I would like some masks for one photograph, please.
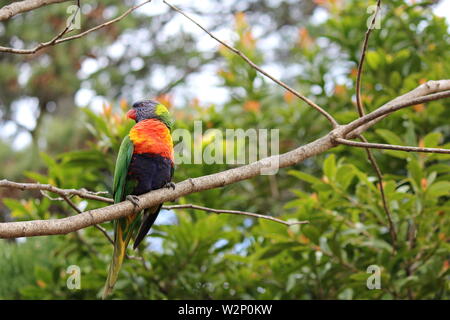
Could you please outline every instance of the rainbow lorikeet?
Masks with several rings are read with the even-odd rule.
[[[128,111],[127,116],[137,122],[122,141],[117,158],[114,176],[113,193],[115,203],[128,200],[138,207],[138,200],[137,196],[162,187],[175,187],[171,181],[174,170],[174,160],[173,143],[171,135],[173,120],[169,112],[165,106],[156,101],[150,100],[133,103],[132,109]],[[130,240],[134,238],[133,248],[137,247],[147,234],[157,217],[162,204],[144,210],[143,214],[139,212],[134,213],[126,217],[114,221],[114,252],[103,294],[103,298],[107,297],[111,292],[116,282]]]

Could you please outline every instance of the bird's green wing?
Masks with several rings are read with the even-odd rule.
[[[117,203],[123,201],[127,195],[126,189],[127,181],[127,176],[129,167],[132,157],[134,149],[134,146],[128,135],[123,139],[121,144],[116,162],[114,177],[113,192],[114,202]]]
[[[118,276],[122,263],[126,253],[126,249],[133,233],[134,225],[133,220],[141,220],[133,217],[125,217],[114,221],[114,250],[112,262],[111,262],[103,295],[104,299],[111,293]],[[121,144],[116,162],[114,177],[113,192],[114,202],[117,203],[123,201],[127,195],[129,195],[133,187],[133,181],[127,180],[128,171],[134,150],[134,146],[128,135],[123,140]]]

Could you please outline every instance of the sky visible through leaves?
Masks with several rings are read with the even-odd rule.
[[[171,92],[175,105],[180,105],[184,99],[198,98],[204,104],[214,103],[220,104],[225,101],[228,91],[220,86],[220,80],[217,76],[217,69],[215,65],[210,65],[201,71],[190,76],[186,84],[178,86]],[[212,39],[196,26],[183,17],[178,15],[163,30],[169,34],[177,32],[181,29],[192,34],[196,37],[199,50],[212,52],[216,51],[218,46],[216,41]],[[35,118],[37,99],[33,98],[24,98],[17,101],[14,107],[20,117],[18,123],[31,130],[35,125]],[[105,97],[96,95],[95,91],[81,87],[75,94],[75,101],[77,106],[91,108],[95,111],[101,111],[103,103],[108,102]],[[264,48],[265,54],[270,55],[271,51],[275,49],[279,40],[276,36],[264,37],[262,29],[252,28],[254,35],[258,40],[259,45]],[[108,55],[119,58],[124,52],[126,42],[135,42],[134,35],[124,34],[108,48]],[[159,15],[169,10],[167,6],[150,3],[138,9],[139,13],[151,16]],[[88,59],[83,62],[78,76],[83,78],[96,71],[99,67],[99,61],[95,59]],[[230,23],[214,31],[214,35],[229,42],[234,37],[231,18]],[[15,149],[20,150],[27,146],[31,141],[30,133],[22,132],[17,135],[13,144]],[[444,0],[434,10],[436,15],[445,17],[450,22],[450,0]],[[5,139],[15,132],[15,125],[12,121],[1,125],[0,139]],[[279,65],[273,63],[262,67],[276,77],[280,78],[283,71]],[[317,8],[311,21],[319,23],[327,19],[327,12],[321,8]],[[198,7],[199,11],[207,12],[213,10],[213,3],[203,0]],[[151,80],[157,88],[159,81],[164,78],[164,74],[155,71]],[[208,17],[192,14],[192,16],[200,21],[207,27],[211,21]],[[141,62],[136,59],[136,68]],[[146,44],[137,42],[144,48]],[[178,5],[178,0],[172,3]],[[27,78],[26,74],[21,77]]]

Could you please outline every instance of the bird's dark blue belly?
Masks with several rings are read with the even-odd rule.
[[[148,154],[133,154],[128,173],[129,178],[137,181],[137,185],[132,194],[139,195],[148,192],[152,190],[161,188],[171,181],[173,170],[172,161],[159,155],[146,153]]]

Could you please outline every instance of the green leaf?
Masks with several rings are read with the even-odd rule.
[[[443,163],[437,163],[439,164],[432,165],[426,168],[427,170],[427,172],[432,172],[434,171],[438,173],[449,173],[450,171],[450,166]]]
[[[405,49],[403,49],[395,53],[394,59],[396,64],[399,65],[401,64],[410,57],[411,53],[411,52],[409,48]]]
[[[364,272],[358,272],[358,273],[351,274],[349,278],[355,281],[364,283],[365,284],[368,278],[371,274]]]
[[[311,225],[304,225],[302,229],[303,234],[309,238],[313,243],[318,244],[319,242],[320,234],[317,228]]]
[[[62,163],[67,167],[74,167],[95,168],[103,168],[107,167],[107,163],[105,160],[105,154],[99,151],[91,150],[84,150],[80,151],[74,151],[61,154],[58,158],[62,159]]]
[[[424,142],[425,147],[433,148],[437,147],[442,138],[442,134],[441,133],[433,132],[426,135],[423,140]]]
[[[395,71],[390,74],[390,83],[392,87],[396,88],[400,87],[402,80],[400,73],[397,71]]]
[[[364,246],[366,246],[370,248],[374,248],[384,250],[391,252],[392,251],[392,247],[390,244],[383,240],[379,239],[373,239],[362,243],[361,245]]]
[[[324,162],[323,167],[324,174],[331,180],[329,181],[333,181],[335,180],[336,172],[336,161],[335,156],[336,155],[332,154],[328,156]]]
[[[312,184],[323,184],[323,182],[319,179],[309,174],[305,173],[301,171],[293,170],[289,170],[288,173],[289,174],[299,179]]]
[[[448,181],[438,181],[429,186],[426,192],[427,197],[430,198],[437,198],[443,196],[449,196],[450,194],[450,182]]]
[[[423,178],[423,172],[418,160],[414,157],[410,157],[408,162],[407,167],[410,174],[415,183],[416,183],[417,187],[420,187],[422,178]]]
[[[35,172],[27,171],[23,173],[25,174],[24,175],[29,178],[39,183],[43,184],[47,184],[48,182],[48,177],[44,175]]]
[[[389,130],[385,129],[378,129],[376,130],[375,130],[377,134],[383,138],[387,143],[394,145],[404,145],[403,141],[393,132]],[[393,156],[397,158],[404,159],[408,158],[408,154],[404,152],[400,151],[386,150],[385,153]]]
[[[282,253],[287,250],[291,249],[295,247],[301,246],[301,244],[296,242],[283,242],[279,243],[276,243],[270,246],[265,250],[263,252],[258,258],[262,260],[271,258],[277,255]]]
[[[379,129],[375,130],[377,134],[383,138],[387,143],[397,145],[403,145],[403,143],[399,136],[393,132],[389,130],[385,129]]]
[[[111,138],[112,136],[109,129],[107,124],[104,119],[100,116],[96,114],[91,110],[88,108],[82,108],[82,109],[87,115],[95,124],[94,128],[99,132],[102,133]]]
[[[21,202],[15,199],[7,198],[5,198],[1,201],[11,210],[11,214],[13,217],[20,218],[27,216],[28,212],[28,211]]]
[[[381,63],[381,59],[380,54],[374,51],[368,51],[366,55],[366,60],[369,66],[372,70],[376,70],[380,64]]]
[[[341,188],[344,192],[348,188],[356,174],[353,166],[351,165],[346,164],[341,166],[337,169],[336,178],[337,181],[341,187]]]

